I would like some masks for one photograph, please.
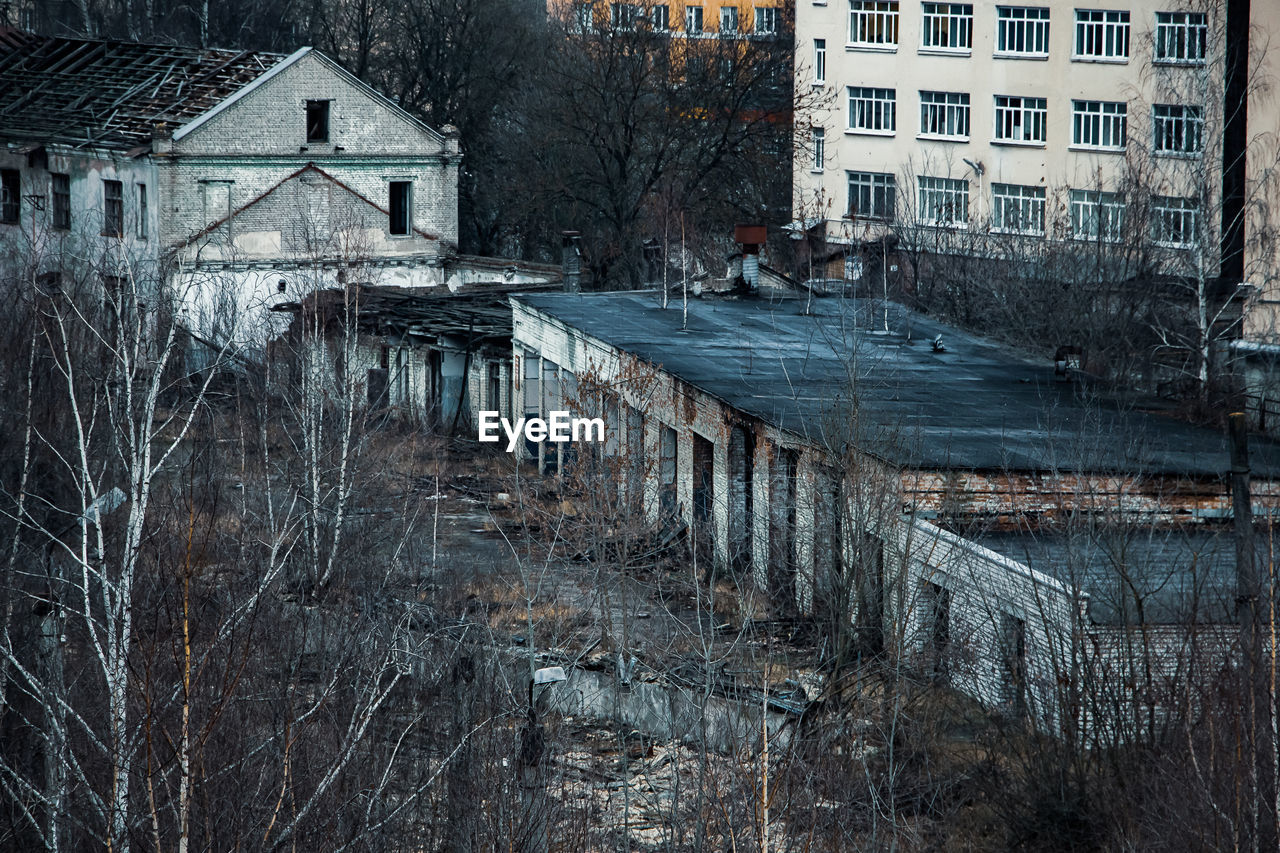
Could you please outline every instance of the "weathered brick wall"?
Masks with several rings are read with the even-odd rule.
[[[167,245],[175,245],[206,225],[204,181],[232,181],[232,208],[237,208],[255,199],[310,162],[358,193],[383,208],[388,204],[388,181],[413,181],[413,226],[454,245],[457,239],[457,142],[419,125],[313,52],[304,56],[174,142],[170,151],[159,156],[163,171],[166,228],[162,237]],[[307,144],[305,121],[307,100],[330,100],[330,142]],[[239,229],[243,234],[276,221],[274,215],[264,215]],[[294,199],[294,207],[318,205],[317,199]]]

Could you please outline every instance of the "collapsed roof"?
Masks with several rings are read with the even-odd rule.
[[[284,54],[44,36],[0,27],[0,138],[128,151],[148,144],[156,133],[169,133],[209,110],[284,60]]]

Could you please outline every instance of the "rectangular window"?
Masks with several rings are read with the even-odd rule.
[[[122,182],[113,180],[104,180],[103,228],[102,236],[123,237],[123,201]]]
[[[924,2],[923,9],[922,47],[932,49],[955,50],[970,50],[972,46],[973,4]]]
[[[812,129],[812,136],[813,156],[812,171],[816,172],[820,172],[824,170],[825,155],[825,129],[820,127],[816,127]]]
[[[19,222],[20,218],[21,181],[19,169],[0,169],[0,222],[8,224],[15,224]]]
[[[1044,234],[1046,190],[1042,187],[1016,185],[995,183],[992,187],[992,230],[1005,233]]]
[[[920,91],[920,135],[925,136],[954,139],[968,139],[970,130],[970,97],[967,93]]]
[[[820,84],[825,82],[826,62],[826,44],[825,39],[814,39],[814,82]]]
[[[994,140],[1001,142],[1028,143],[1044,143],[1047,138],[1047,101],[1043,98],[1032,98],[1012,96],[995,96],[995,123]]]
[[[1080,240],[1101,240],[1109,242],[1116,242],[1122,237],[1124,222],[1124,203],[1118,193],[1086,190],[1070,190],[1070,208],[1072,231],[1072,238]]]
[[[1121,61],[1128,59],[1130,46],[1130,13],[1126,11],[1115,11],[1078,9],[1074,12],[1076,17],[1074,57],[1078,58]]]
[[[1013,7],[999,6],[997,10],[997,37],[996,52],[1003,55],[1047,57],[1049,52],[1049,37],[1050,9],[1042,7]]]
[[[754,7],[754,32],[758,34],[777,34],[780,29],[780,9],[773,7]]]
[[[1159,63],[1201,64],[1205,62],[1207,50],[1207,14],[1198,12],[1156,12],[1155,61]]]
[[[850,13],[848,39],[849,44],[857,46],[886,47],[896,47],[898,40],[899,6],[898,0],[850,0]]]
[[[581,33],[589,33],[594,31],[594,13],[593,4],[589,2],[578,2],[573,5],[573,17],[571,23],[571,27],[574,32]]]
[[[723,34],[733,34],[738,32],[738,9],[734,6],[722,6],[720,9],[720,18],[719,31]]]
[[[1198,241],[1198,204],[1195,199],[1189,198],[1154,196],[1151,201],[1152,208],[1151,221],[1153,241],[1160,245],[1178,248],[1193,247]]]
[[[138,194],[138,207],[137,236],[141,239],[148,239],[148,205],[147,188],[146,184],[139,183],[137,186]]]
[[[389,186],[389,230],[392,235],[406,235],[410,234],[411,208],[411,181],[390,181]]]
[[[1005,705],[1011,715],[1019,717],[1024,716],[1027,710],[1027,649],[1025,621],[1008,614],[1000,614],[1000,638],[1003,661],[1003,688]]]
[[[865,87],[848,87],[848,129],[856,131],[866,131],[892,134],[896,128],[896,90],[892,89]]]
[[[1087,148],[1110,150],[1122,150],[1126,143],[1127,105],[1122,102],[1110,102],[1073,100],[1072,145]]]
[[[639,7],[634,4],[624,3],[612,3],[611,8],[611,24],[614,29],[627,31],[634,28],[640,12]]]
[[[306,142],[311,143],[327,143],[329,139],[329,124],[330,102],[326,100],[307,100],[306,105]]]
[[[1153,108],[1153,144],[1155,152],[1166,153],[1195,154],[1203,151],[1203,111],[1200,107],[1181,105],[1155,104]]]
[[[54,172],[51,177],[52,217],[52,227],[59,230],[69,230],[71,226],[71,208],[70,175]]]
[[[931,177],[919,177],[918,181],[919,197],[919,216],[921,224],[936,226],[963,226],[968,224],[969,186],[968,180]]]
[[[895,217],[896,199],[896,182],[893,175],[880,173],[848,172],[849,200],[848,215],[868,219],[891,220]]]
[[[685,11],[685,28],[686,34],[700,34],[703,30],[703,7],[699,5],[686,6]]]
[[[665,4],[659,4],[652,7],[652,26],[655,31],[660,32],[664,32],[668,31],[670,26],[669,13],[669,5]]]

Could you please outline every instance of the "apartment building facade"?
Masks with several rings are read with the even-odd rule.
[[[759,0],[755,2],[728,2],[722,0],[700,3],[670,2],[642,2],[622,3],[603,0],[548,0],[548,13],[568,23],[573,31],[589,32],[608,27],[626,29],[649,27],[658,32],[668,32],[675,36],[708,37],[774,36],[783,32],[783,15],[786,4],[781,0]]]
[[[935,243],[970,248],[994,236],[1142,246],[1152,263],[1171,274],[1196,274],[1262,285],[1274,276],[1275,263],[1255,231],[1265,224],[1242,214],[1271,191],[1277,111],[1261,77],[1270,69],[1267,33],[1280,31],[1280,6],[1240,0],[1032,0],[1028,2],[921,2],[917,0],[798,0],[796,14],[796,88],[802,95],[822,94],[819,107],[798,118],[793,211],[798,224],[824,226],[827,241],[857,243],[906,226],[946,235]]]

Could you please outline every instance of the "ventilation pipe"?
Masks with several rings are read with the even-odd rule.
[[[748,289],[753,292],[759,289],[759,256],[760,250],[766,240],[766,227],[761,225],[736,225],[735,230],[735,240],[740,246],[742,254],[742,277]]]

